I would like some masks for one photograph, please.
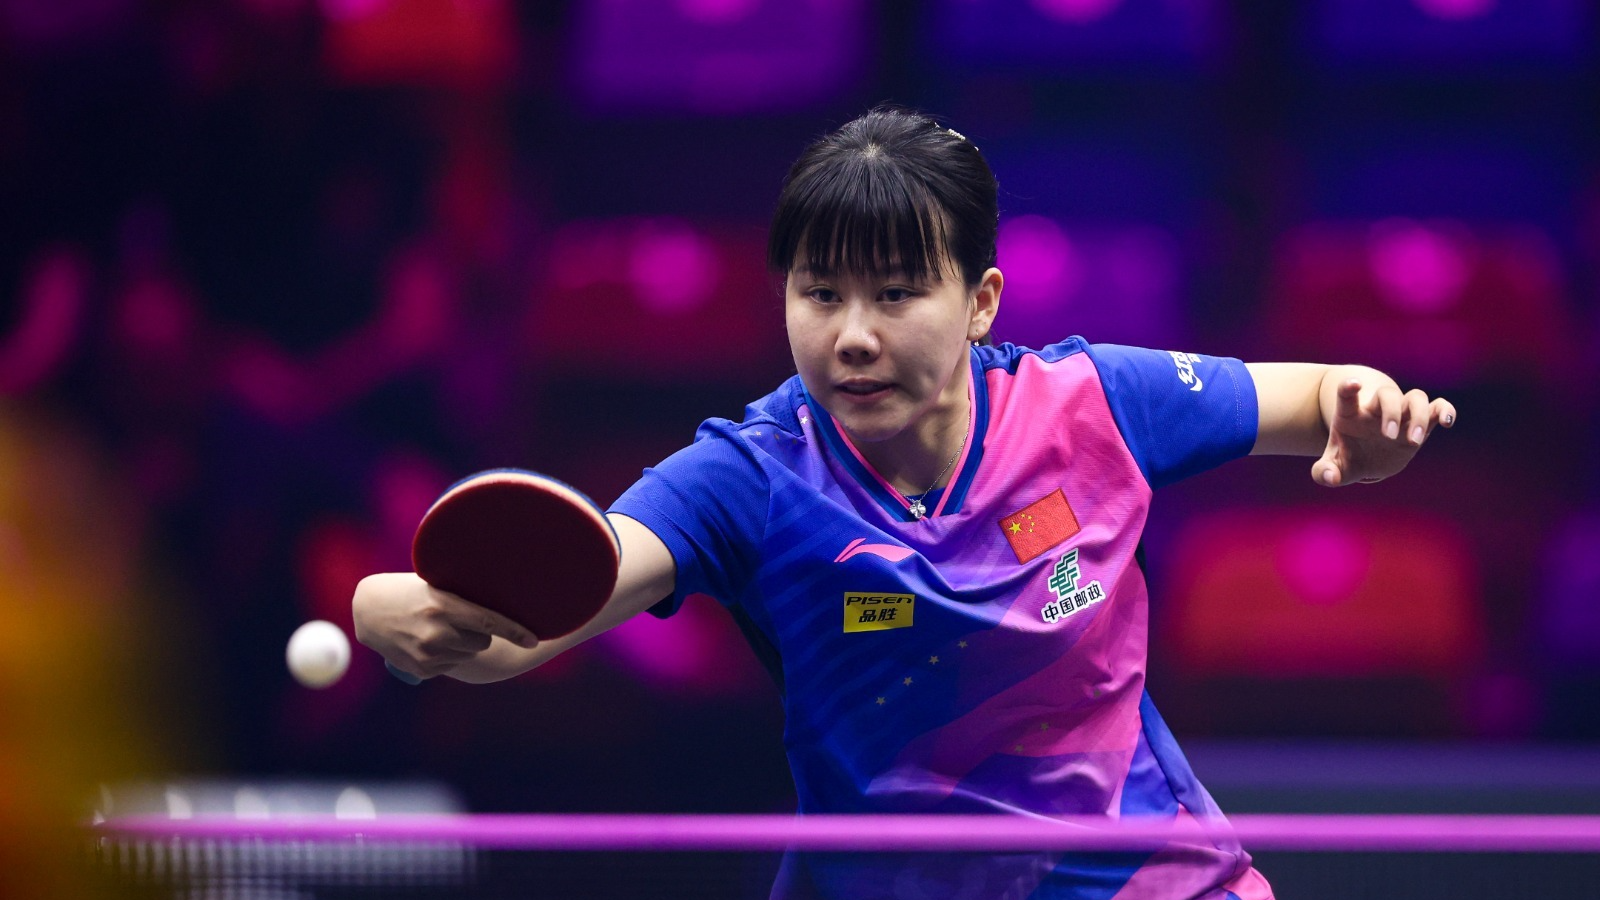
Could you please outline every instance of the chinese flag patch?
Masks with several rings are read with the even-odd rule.
[[[1043,498],[1001,520],[999,525],[1020,563],[1027,563],[1063,541],[1078,533],[1080,526],[1062,491],[1058,489]]]

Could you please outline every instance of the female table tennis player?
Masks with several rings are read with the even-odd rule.
[[[1310,477],[1326,487],[1378,481],[1402,471],[1437,425],[1453,425],[1455,408],[1364,366],[1245,364],[1235,359],[1067,341],[1034,350],[988,340],[1005,281],[996,264],[997,184],[972,142],[919,114],[879,108],[813,143],[789,171],[771,227],[768,262],[785,280],[786,325],[798,375],[748,407],[743,423],[708,419],[690,445],[646,472],[608,512],[623,547],[618,585],[602,613],[576,634],[548,641],[402,572],[364,579],[354,598],[358,637],[398,667],[423,677],[444,674],[472,683],[509,678],[642,611],[670,616],[688,593],[708,593],[731,610],[780,684],[787,713],[786,744],[802,813],[979,813],[1185,817],[1219,815],[1145,692],[1147,591],[1136,554],[1153,489],[1248,453],[1314,456]],[[1272,892],[1238,844],[1224,841],[1146,853],[1036,854],[882,863],[866,853],[786,859],[774,897],[1270,898]]]

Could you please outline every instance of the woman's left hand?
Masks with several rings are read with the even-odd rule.
[[[1359,379],[1349,378],[1338,385],[1334,414],[1328,424],[1329,436],[1325,451],[1312,467],[1312,477],[1317,483],[1332,487],[1356,483],[1378,482],[1400,472],[1418,451],[1436,426],[1453,427],[1456,417],[1454,405],[1442,398],[1430,399],[1426,393],[1416,389],[1403,393],[1392,384],[1366,388]]]

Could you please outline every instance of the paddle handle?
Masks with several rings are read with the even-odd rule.
[[[397,679],[409,685],[415,686],[421,684],[423,679],[402,670],[386,660],[385,666],[389,673]]]

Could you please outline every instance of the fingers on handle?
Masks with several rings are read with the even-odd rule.
[[[389,659],[385,659],[385,668],[397,679],[410,684],[418,684],[428,679],[447,674],[456,668],[459,663],[470,657],[469,653],[456,655],[434,655],[424,660],[404,659],[404,667]]]
[[[473,632],[488,636],[498,636],[528,650],[538,645],[538,638],[522,626],[500,614],[449,594],[456,602],[445,606],[445,620],[462,631]],[[489,643],[485,642],[481,649],[486,648]]]
[[[431,648],[442,658],[449,658],[453,661],[462,661],[487,649],[493,641],[490,632],[472,629],[452,628],[442,634]]]

